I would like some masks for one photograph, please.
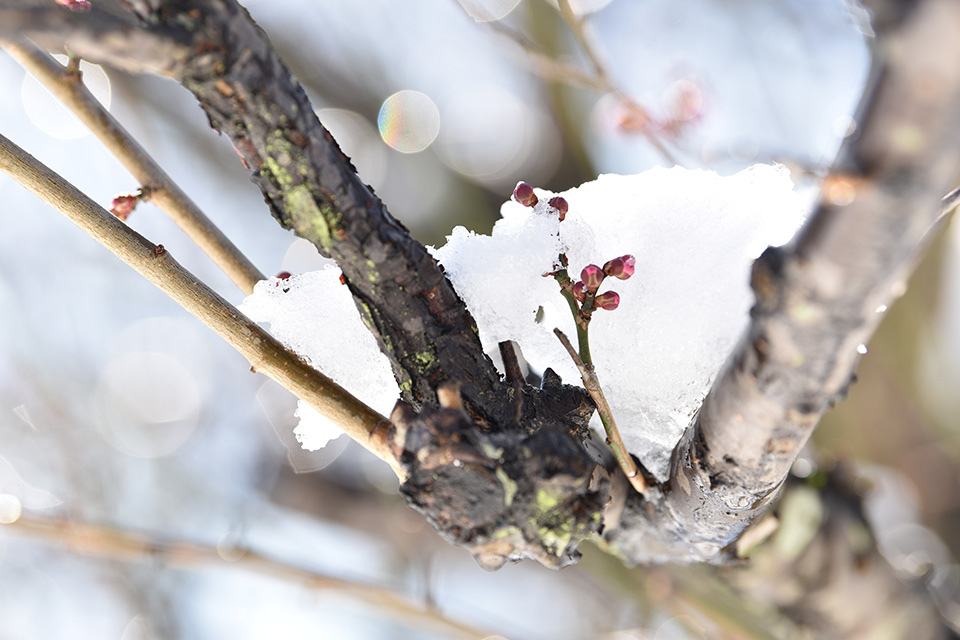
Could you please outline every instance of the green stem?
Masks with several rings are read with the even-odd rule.
[[[561,288],[561,293],[569,305],[576,326],[578,341],[578,348],[580,359],[585,363],[592,364],[589,342],[588,329],[592,308],[592,295],[582,309],[572,292],[572,281],[566,268],[562,268],[556,272],[554,276]],[[561,264],[565,264],[565,256],[561,255]]]

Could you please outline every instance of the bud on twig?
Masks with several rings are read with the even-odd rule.
[[[585,267],[581,273],[581,279],[587,292],[592,293],[596,292],[605,277],[603,271],[597,266],[592,264]]]
[[[633,255],[628,254],[623,256],[615,258],[609,261],[604,265],[603,270],[604,274],[608,276],[616,277],[623,280],[627,279],[633,275],[635,271],[635,264],[636,260]]]
[[[111,203],[111,213],[122,221],[126,221],[141,200],[143,195],[141,191],[137,193],[128,193],[120,194],[114,197]]]
[[[55,0],[57,4],[64,6],[74,11],[82,11],[87,12],[91,10],[92,6],[89,0]]]
[[[619,294],[613,291],[608,291],[601,294],[597,295],[594,301],[595,306],[605,310],[614,310],[619,306],[620,300]]]
[[[548,204],[558,212],[560,221],[563,221],[568,211],[568,203],[562,196],[555,196],[548,201]]]
[[[581,303],[583,303],[585,299],[584,283],[577,281],[573,286],[572,292],[575,299]]]
[[[527,207],[533,207],[538,203],[538,199],[531,185],[521,181],[516,186],[513,193],[513,198],[521,204]]]

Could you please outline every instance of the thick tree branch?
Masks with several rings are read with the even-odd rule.
[[[604,526],[607,544],[630,562],[723,561],[746,526],[770,506],[795,458],[824,411],[847,390],[860,345],[868,340],[881,316],[876,309],[894,299],[940,210],[938,199],[952,188],[960,158],[960,77],[954,63],[960,56],[960,6],[951,0],[925,0],[901,23],[894,19],[882,37],[885,73],[824,192],[824,201],[791,247],[765,252],[752,273],[757,302],[749,329],[714,385],[694,426],[675,449],[671,481],[628,496],[622,509],[622,478],[584,429],[592,407],[548,372],[543,389],[521,388],[522,418],[517,428],[515,388],[503,382],[481,350],[474,322],[433,259],[384,208],[315,117],[301,89],[272,50],[265,36],[233,0],[171,0],[146,18],[143,31],[191,50],[162,67],[196,95],[214,127],[228,134],[245,159],[276,218],[338,261],[362,313],[389,358],[408,402],[392,414],[396,432],[390,444],[410,477],[402,490],[449,540],[472,549],[487,567],[528,555],[556,567],[574,559],[579,540]],[[464,397],[445,394],[437,408],[436,388],[456,380]],[[109,62],[117,54],[101,47],[79,52]]]
[[[7,39],[25,36],[49,50],[63,50],[65,46],[73,53],[92,59],[109,59],[113,66],[132,72],[152,72],[169,75],[178,65],[182,65],[192,53],[187,40],[181,36],[182,29],[165,29],[159,25],[148,31],[142,30],[133,20],[102,11],[95,5],[91,12],[75,12],[51,2],[42,7],[24,7],[22,0],[0,0],[0,37]],[[185,15],[181,19],[186,23],[189,17]]]
[[[406,401],[426,412],[420,418],[407,407],[394,413],[397,424],[387,452],[402,461],[407,499],[430,518],[448,539],[471,548],[490,567],[529,555],[555,567],[573,560],[580,540],[601,527],[601,511],[608,497],[607,473],[596,461],[603,457],[582,448],[591,439],[586,426],[593,409],[582,389],[561,384],[556,375],[547,375],[542,390],[524,386],[519,393],[504,381],[482,350],[473,320],[433,257],[388,212],[358,176],[330,135],[320,125],[301,88],[276,55],[263,33],[234,0],[174,0],[160,3],[159,12],[142,16],[145,30],[178,43],[189,42],[192,54],[164,67],[198,97],[213,126],[231,137],[277,219],[338,261],[365,321],[390,360]],[[449,381],[456,381],[463,399],[459,420],[451,422],[447,413],[435,411],[436,388]],[[499,486],[480,514],[462,496]],[[68,37],[73,52],[108,64],[113,57],[101,48],[81,49]],[[466,438],[465,425],[477,433]]]
[[[880,85],[864,105],[858,136],[848,141],[824,189],[820,205],[789,247],[767,250],[754,266],[751,284],[757,296],[750,326],[706,398],[695,425],[674,451],[672,475],[661,497],[644,506],[629,504],[622,528],[610,535],[610,542],[637,563],[670,560],[721,560],[746,526],[772,504],[794,461],[824,412],[846,393],[862,350],[882,318],[882,310],[902,293],[911,270],[944,213],[940,198],[956,185],[960,158],[960,41],[953,36],[960,30],[960,4],[949,0],[926,0],[892,33],[881,33],[877,61],[885,68]],[[946,206],[956,206],[956,198],[949,197]]]

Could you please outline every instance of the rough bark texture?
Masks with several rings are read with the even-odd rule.
[[[884,314],[877,311],[900,295],[915,260],[941,216],[940,198],[955,186],[960,157],[960,42],[953,36],[960,27],[960,4],[947,0],[919,2],[912,11],[886,14],[900,19],[883,23],[894,32],[880,33],[877,49],[878,85],[864,103],[857,136],[847,141],[832,175],[825,182],[822,203],[789,247],[767,250],[754,266],[751,283],[757,297],[749,328],[705,400],[695,425],[675,449],[671,479],[647,505],[632,495],[621,527],[609,534],[609,541],[636,562],[652,562],[682,559],[721,559],[732,554],[730,546],[753,520],[771,506],[789,470],[823,413],[842,397],[853,380],[859,345],[866,344]]]
[[[960,160],[960,79],[955,61],[960,59],[960,5],[950,0],[925,0],[909,11],[883,13],[877,63],[884,73],[862,112],[860,126],[826,185],[824,201],[790,248],[767,251],[754,268],[752,283],[758,297],[749,330],[719,376],[695,423],[675,449],[671,479],[642,495],[630,492],[623,505],[623,479],[608,463],[608,453],[584,430],[591,408],[582,391],[549,378],[543,389],[507,385],[481,350],[472,318],[435,261],[384,208],[316,118],[301,88],[276,55],[264,34],[233,0],[174,0],[150,5],[138,3],[144,33],[176,44],[173,60],[143,62],[143,68],[166,70],[197,96],[212,125],[231,138],[276,218],[339,262],[363,316],[391,362],[407,405],[394,412],[392,440],[410,477],[402,492],[448,539],[471,549],[488,568],[527,555],[554,567],[572,560],[579,540],[603,527],[606,545],[629,562],[726,561],[742,531],[771,505],[798,453],[824,411],[843,394],[852,379],[859,344],[866,342],[882,316],[875,309],[892,300],[940,210],[939,198],[952,188]],[[437,389],[452,380],[463,396],[438,404]],[[81,38],[70,46],[83,56],[111,58]],[[835,188],[854,196],[849,204],[836,204]],[[88,31],[98,25],[95,11],[83,26]],[[37,31],[49,39],[49,26]]]

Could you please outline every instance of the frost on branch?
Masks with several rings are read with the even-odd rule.
[[[604,263],[612,277],[632,268],[633,278],[616,280],[619,303],[616,313],[595,314],[590,326],[593,360],[626,445],[658,479],[665,480],[670,452],[694,416],[719,369],[746,324],[752,297],[748,284],[749,264],[769,245],[788,241],[805,213],[785,168],[759,165],[729,177],[679,168],[656,169],[634,176],[607,175],[561,194],[566,211],[561,222],[554,194],[520,193],[526,205],[512,199],[504,204],[492,236],[479,235],[457,226],[445,246],[433,251],[477,321],[485,350],[492,351],[504,339],[518,342],[527,360],[541,372],[550,366],[568,382],[579,381],[579,374],[552,332],[555,326],[572,335],[574,322],[554,278],[542,276],[556,270],[559,253],[566,253],[572,274],[614,256],[636,256],[633,264]],[[386,359],[379,352],[335,269],[292,277],[278,286],[276,279],[261,283],[241,309],[255,320],[270,322],[273,334],[374,409],[388,415],[399,394]],[[320,446],[336,434],[310,407],[301,406],[297,436],[307,449]]]
[[[617,284],[621,304],[616,313],[595,315],[590,328],[594,363],[627,446],[660,480],[665,480],[671,450],[695,414],[723,362],[746,325],[752,297],[748,284],[749,264],[769,245],[786,243],[801,222],[804,210],[783,167],[757,165],[730,177],[679,168],[653,170],[634,176],[607,175],[561,194],[569,208],[562,223],[549,203],[553,194],[541,192],[532,208],[512,200],[506,202],[491,236],[477,235],[459,226],[435,254],[476,319],[485,349],[491,350],[502,340],[518,341],[526,359],[537,369],[553,368],[568,382],[580,378],[552,331],[555,326],[572,335],[574,322],[553,278],[541,276],[556,269],[557,255],[565,252],[572,273],[611,256],[635,255],[634,277]]]

